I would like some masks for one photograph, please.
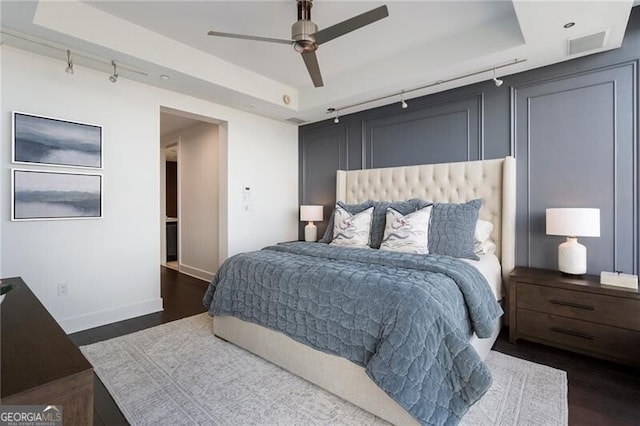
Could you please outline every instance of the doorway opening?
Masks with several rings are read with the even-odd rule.
[[[175,270],[179,270],[178,255],[178,159],[178,146],[177,141],[171,143],[164,148],[165,156],[165,208],[166,206],[165,217],[166,242],[164,245],[166,248],[166,261],[165,266]]]
[[[210,281],[217,270],[221,260],[226,257],[227,238],[226,229],[226,185],[227,181],[226,158],[226,123],[219,120],[190,113],[162,107],[160,111],[160,134],[161,186],[160,190],[161,214],[161,243],[160,264],[206,281]]]

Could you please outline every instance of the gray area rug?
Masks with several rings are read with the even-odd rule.
[[[382,425],[386,422],[330,393],[246,351],[212,336],[212,320],[206,313],[80,348],[130,423],[134,425],[241,425],[245,424],[312,425]],[[468,412],[461,425],[566,425],[568,420],[566,372],[491,351],[487,361],[495,379],[492,387]]]

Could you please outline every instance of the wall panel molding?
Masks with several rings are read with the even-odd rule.
[[[634,98],[633,105],[636,112],[638,106],[637,95],[638,67],[640,63],[639,58],[634,60],[624,61],[592,68],[576,72],[568,73],[542,79],[536,79],[527,81],[510,87],[510,115],[511,127],[510,148],[509,155],[517,156],[515,144],[516,137],[515,132],[517,121],[515,100],[518,92],[534,86],[539,86],[546,83],[550,83],[559,82],[565,80],[570,80],[582,76],[592,75],[602,71],[630,67],[634,76],[633,83],[634,87],[633,94]],[[634,124],[637,124],[637,112],[634,116]],[[637,136],[634,132],[634,141],[637,140]]]
[[[336,169],[348,169],[348,135],[349,127],[347,123],[341,123],[326,127],[306,129],[301,127],[299,133],[299,177],[300,181],[299,190],[299,204],[319,204],[324,206],[324,212],[325,220],[321,223],[317,224],[319,237],[323,234],[335,202],[335,183]],[[299,223],[299,236],[303,235],[304,223]]]
[[[518,225],[517,264],[555,269],[558,243],[554,237],[544,235],[542,209],[538,204],[548,201],[555,204],[544,207],[599,207],[601,211],[601,239],[586,239],[589,253],[589,273],[596,274],[603,270],[621,270],[637,274],[638,261],[637,132],[637,61],[628,61],[623,63],[570,74],[513,87],[511,91],[512,131],[511,150],[518,160]],[[545,175],[558,173],[556,160],[551,157],[564,150],[566,179],[555,188],[541,188],[541,183],[546,181]],[[537,123],[546,115],[535,108],[546,103],[548,109],[560,104],[571,106],[563,111],[566,122],[551,119]],[[541,149],[541,144],[548,153],[549,159],[539,158],[532,151]],[[570,132],[564,127],[574,119],[582,123]],[[545,145],[546,141],[560,135],[565,136],[554,145]],[[593,146],[583,146],[594,133],[601,137],[591,141]],[[575,191],[567,190],[567,182],[574,179]],[[605,202],[603,194],[611,194],[611,199]],[[566,194],[558,194],[559,188],[564,186]],[[592,183],[588,191],[581,187]],[[556,129],[548,129],[548,125],[555,125]],[[598,174],[598,180],[588,176]],[[541,197],[540,190],[547,192]],[[584,170],[591,165],[593,170]]]
[[[398,111],[391,115],[368,117],[361,121],[362,164],[364,168],[370,168],[417,164],[483,159],[484,145],[483,131],[484,93],[476,93],[469,96],[456,98],[441,102],[416,106],[413,102],[408,109]]]

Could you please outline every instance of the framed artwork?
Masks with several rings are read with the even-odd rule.
[[[103,167],[103,160],[102,127],[97,125],[69,121],[53,118],[28,114],[14,111],[12,115],[13,155],[12,162],[23,164],[34,164],[99,169]]]
[[[22,169],[12,169],[11,190],[12,201],[11,212],[13,221],[34,220],[79,219],[102,218],[102,184],[103,176],[99,174],[88,174],[68,172],[30,170]]]

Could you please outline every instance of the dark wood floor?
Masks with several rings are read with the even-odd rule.
[[[556,349],[533,343],[522,341],[515,345],[509,343],[506,328],[498,338],[494,350],[566,371],[568,376],[569,424],[578,426],[589,425],[640,425],[640,369],[635,369]],[[77,333],[70,336],[77,345],[85,345],[141,330],[205,311],[201,301],[208,283],[162,267],[162,296],[164,304],[163,312],[140,317]],[[96,425],[127,425],[126,420],[101,382],[95,378],[94,417]]]

